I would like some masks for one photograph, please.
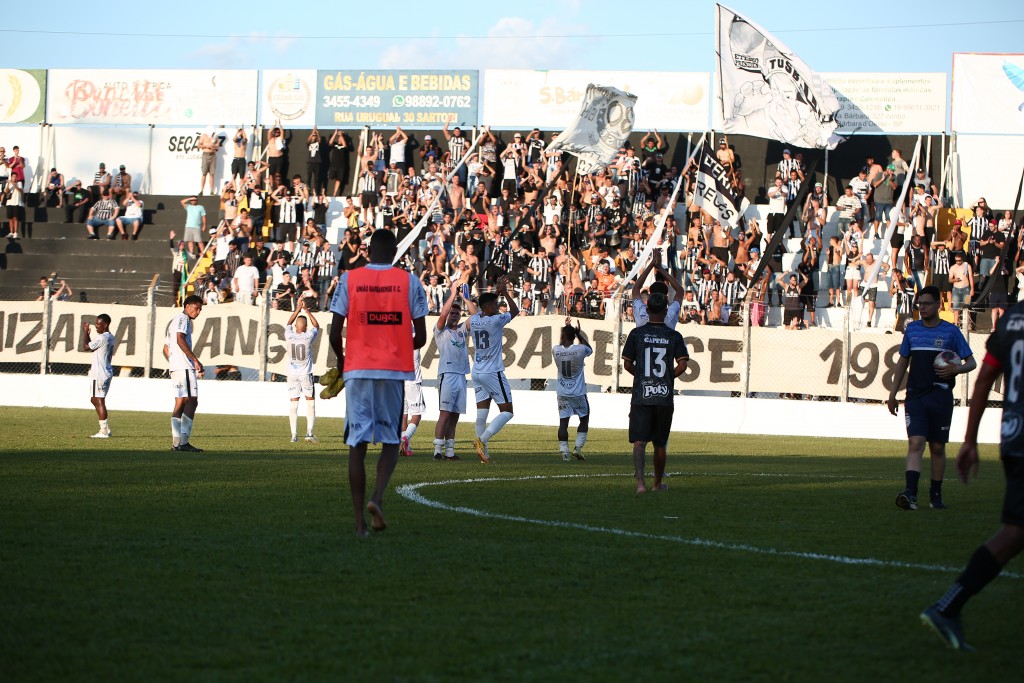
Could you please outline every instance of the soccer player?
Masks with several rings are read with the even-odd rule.
[[[420,349],[414,349],[414,356],[415,376],[414,380],[405,382],[404,394],[402,428],[403,429],[400,441],[400,455],[411,458],[414,454],[411,448],[410,441],[417,430],[425,409],[425,403],[422,391],[422,374]]]
[[[374,491],[365,508],[371,517],[371,529],[382,532],[387,526],[383,513],[382,498],[398,460],[403,404],[404,381],[415,379],[413,349],[422,347],[426,339],[425,317],[428,310],[425,293],[414,274],[391,266],[397,251],[395,234],[388,230],[377,230],[371,235],[368,266],[344,272],[329,306],[333,314],[330,341],[344,375],[347,398],[344,436],[349,448],[348,475],[355,516],[356,535],[365,536],[367,532],[364,509],[366,477],[364,461],[369,443],[382,443]],[[409,334],[409,319],[413,322],[414,335]],[[349,328],[345,340],[342,335],[347,321]],[[347,360],[344,352],[346,342],[349,352]]]
[[[586,442],[589,428],[589,403],[587,398],[584,359],[593,354],[593,350],[578,322],[574,328],[571,323],[571,318],[567,316],[565,326],[561,329],[560,344],[553,347],[553,354],[558,380],[556,395],[560,419],[557,433],[560,451],[563,461],[570,461],[568,426],[570,418],[574,415],[579,416],[579,424],[572,456],[579,460],[585,460],[582,450]],[[574,343],[577,338],[580,343]]]
[[[463,307],[474,315],[476,308],[470,300],[464,297],[463,287],[469,275],[464,275],[453,286],[440,312],[434,331],[435,341],[439,356],[438,382],[439,400],[439,418],[435,427],[433,460],[461,460],[455,453],[455,433],[460,416],[466,412],[467,383],[466,376],[470,371],[467,338],[469,334],[468,326],[460,324]]]
[[[629,422],[629,439],[633,445],[633,456],[638,495],[646,492],[645,473],[645,452],[648,441],[653,443],[654,482],[653,491],[668,489],[663,480],[667,459],[667,444],[671,429],[674,407],[674,379],[684,373],[689,358],[684,339],[680,333],[669,328],[664,321],[668,303],[666,295],[656,292],[649,296],[647,304],[650,319],[648,323],[629,332],[623,351],[624,369],[634,376]]]
[[[674,330],[679,320],[682,303],[685,297],[685,288],[669,273],[662,266],[660,262],[660,251],[655,249],[648,264],[638,276],[632,289],[633,313],[636,326],[640,327],[649,321],[648,306],[641,297],[643,284],[653,270],[662,276],[665,280],[652,283],[649,289],[649,294],[659,293],[667,295],[669,290],[666,282],[671,286],[674,292],[674,298],[668,305],[664,321],[665,325]]]
[[[940,293],[937,287],[929,286],[920,290],[917,301],[921,319],[907,324],[899,352],[900,358],[894,371],[893,385],[886,403],[891,414],[897,415],[898,403],[896,397],[909,368],[906,390],[905,409],[908,443],[904,489],[896,498],[896,506],[904,510],[917,510],[918,487],[925,443],[930,447],[931,467],[930,508],[947,509],[941,497],[945,466],[945,446],[949,439],[949,429],[953,411],[955,376],[975,370],[976,364],[971,349],[958,327],[939,318]],[[933,362],[942,351],[952,351],[962,358],[961,366],[936,369]]]
[[[1005,375],[1000,454],[1007,482],[1002,513],[1002,525],[998,532],[976,550],[963,572],[940,600],[921,613],[922,622],[931,627],[954,649],[972,650],[964,639],[960,617],[961,611],[967,601],[994,579],[1008,562],[1024,550],[1024,431],[1021,427],[1024,408],[1021,381],[1024,366],[1024,303],[1017,303],[1001,318],[986,344],[987,351],[977,378],[970,406],[965,436],[957,458],[957,468],[961,481],[967,483],[972,472],[976,477],[979,462],[977,433],[993,385],[1001,373]]]
[[[504,327],[520,313],[514,297],[509,294],[509,277],[502,277],[498,280],[496,293],[488,292],[479,296],[479,311],[469,317],[467,324],[473,340],[474,361],[472,371],[477,405],[475,450],[482,463],[491,463],[487,442],[513,417],[513,407],[510,387],[505,377],[502,346]],[[499,412],[488,426],[487,419],[492,399],[496,402]],[[499,313],[498,302],[499,295],[506,297],[508,312]]]
[[[171,421],[172,433],[172,450],[187,452],[203,452],[189,442],[196,410],[198,405],[198,379],[203,377],[204,369],[202,364],[192,351],[192,341],[193,321],[200,315],[203,305],[203,299],[197,295],[190,295],[183,301],[183,312],[172,321],[165,343],[164,350],[165,356],[168,360],[175,400]]]
[[[106,314],[101,314],[96,317],[95,324],[97,337],[91,337],[91,325],[87,322],[83,322],[83,351],[92,351],[93,355],[91,367],[88,376],[92,381],[92,395],[91,402],[97,413],[99,424],[99,431],[91,437],[107,439],[112,435],[109,428],[107,409],[105,403],[105,398],[108,393],[113,372],[111,361],[116,345],[115,337],[108,331],[112,319]]]
[[[306,432],[305,441],[311,443],[319,443],[314,434],[315,420],[315,398],[312,378],[313,368],[313,344],[320,331],[318,323],[313,314],[307,307],[307,297],[299,298],[298,307],[291,315],[286,325],[284,338],[287,346],[289,359],[287,377],[287,388],[290,401],[289,421],[291,433],[291,443],[297,442],[298,405],[300,396],[304,396],[306,400]],[[307,316],[312,328],[307,330]]]

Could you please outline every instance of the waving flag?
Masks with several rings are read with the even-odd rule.
[[[709,143],[705,142],[700,149],[697,160],[697,169],[693,192],[693,204],[702,208],[721,223],[735,228],[749,205],[748,200],[734,188],[726,170],[719,162]]]
[[[833,149],[844,139],[835,134],[837,124],[835,117],[841,106],[831,87],[787,47],[758,25],[721,5],[717,5],[717,28],[716,32],[718,91],[716,95],[724,123],[724,132],[749,135],[781,141],[799,147]]]
[[[583,99],[580,112],[575,121],[546,148],[550,152],[558,151],[571,153],[578,158],[577,171],[581,174],[588,174],[604,168],[614,160],[621,145],[625,142],[632,131],[634,120],[633,108],[638,97],[615,88],[589,84]]]

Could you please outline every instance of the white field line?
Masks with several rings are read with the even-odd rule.
[[[696,537],[689,538],[675,535],[663,535],[556,520],[545,520],[485,511],[467,507],[451,505],[427,498],[419,491],[428,487],[495,482],[514,482],[555,479],[595,478],[633,476],[627,474],[590,474],[538,475],[515,477],[492,477],[446,480],[402,485],[396,488],[396,493],[413,502],[436,509],[483,518],[530,524],[552,528],[559,528],[614,535],[622,537],[673,542],[698,547],[755,554],[830,562],[845,565],[917,570],[946,573],[959,573],[963,568],[939,565],[847,556],[827,553],[791,551],[718,541]],[[788,478],[870,479],[870,478],[841,475],[814,475],[767,473],[672,473],[665,477],[696,476],[739,476]],[[1024,578],[1021,573],[1004,571],[999,576],[1016,579]],[[661,495],[653,492],[647,495]]]

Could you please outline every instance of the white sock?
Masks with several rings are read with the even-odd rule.
[[[295,437],[297,433],[298,407],[298,402],[289,400],[290,409],[289,410],[289,422],[292,437]]]
[[[481,438],[486,429],[487,423],[487,418],[489,413],[489,409],[482,409],[478,408],[475,426],[476,437]]]
[[[108,420],[99,420],[100,433],[109,433],[109,427]]]
[[[177,446],[180,444],[181,434],[182,419],[178,417],[171,417],[172,439],[172,445]]]
[[[445,440],[436,438],[433,440],[434,454],[438,455],[442,453],[445,445]]]
[[[577,432],[575,443],[576,448],[582,449],[585,444],[587,440],[588,432]]]
[[[560,453],[565,454],[569,454],[569,448],[568,441],[559,441],[559,449]]]
[[[306,416],[307,436],[313,436],[316,419],[315,410],[315,401],[311,400],[306,400]]]
[[[403,437],[404,436],[411,440],[416,432],[418,427],[418,423],[409,422],[407,427],[403,433]]]
[[[487,428],[482,436],[480,437],[482,441],[487,442],[504,427],[505,424],[511,420],[513,416],[513,412],[505,412],[503,411],[498,413]]]
[[[454,457],[455,453],[455,438],[445,439],[446,453],[446,457]]]
[[[189,439],[192,431],[193,423],[193,419],[183,414],[181,418],[180,436],[180,444],[184,445],[189,443]]]

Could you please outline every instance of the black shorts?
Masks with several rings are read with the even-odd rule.
[[[720,260],[725,264],[728,264],[730,257],[728,247],[722,246],[714,246],[711,249],[711,254]]]
[[[815,311],[816,306],[817,293],[813,294],[800,294],[800,301],[803,307],[807,311]]]
[[[6,206],[6,215],[8,219],[23,219],[25,214],[24,211],[24,207],[20,206]]]
[[[941,292],[951,292],[953,288],[953,285],[948,276],[938,276],[936,277],[933,273],[933,281]]]
[[[905,242],[905,238],[902,232],[897,231],[893,235],[890,240],[890,244],[891,248],[896,249],[902,248]]]
[[[1016,456],[1003,456],[1002,461],[1007,482],[1002,513],[1002,523],[1018,526],[1024,526],[1024,457]]]
[[[937,387],[927,393],[913,398],[908,398],[905,402],[905,416],[907,433],[908,437],[919,436],[925,437],[928,443],[948,443],[950,424],[953,414],[954,400],[952,391]]]
[[[802,307],[798,309],[794,309],[788,308],[784,309],[784,324],[787,325],[794,321],[798,324],[803,322],[804,310]]]
[[[674,410],[674,405],[660,405],[656,406],[636,404],[632,404],[630,409],[628,435],[630,442],[650,442],[656,447],[665,447],[670,435]]]
[[[231,165],[231,173],[232,177],[245,176],[247,169],[247,160],[243,157],[233,157]]]
[[[362,208],[373,207],[377,207],[379,203],[378,198],[378,194],[375,192],[362,192],[360,195]]]

